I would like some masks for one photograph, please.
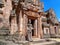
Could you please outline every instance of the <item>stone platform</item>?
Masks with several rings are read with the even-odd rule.
[[[50,41],[49,42],[45,42],[35,43],[31,42],[30,45],[60,45],[60,42]]]
[[[48,39],[33,39],[33,42],[30,42],[30,45],[60,45],[60,42],[56,41],[57,40],[53,40],[46,38]]]
[[[17,41],[15,42],[2,39],[0,39],[0,45],[60,45],[60,42],[55,40],[58,40],[56,39],[48,39],[50,40],[46,39],[36,39],[38,38],[34,39],[33,40],[32,42],[24,41]]]

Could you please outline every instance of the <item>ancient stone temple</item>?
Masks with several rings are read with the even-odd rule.
[[[59,27],[58,29],[59,25],[58,27],[59,23],[56,17],[56,15],[53,9],[51,8],[45,12],[45,15],[43,15],[42,22],[43,22],[42,25],[43,26],[42,29],[43,27],[44,37],[57,37],[55,36],[59,34],[58,33]]]
[[[43,3],[39,2],[39,0],[13,0],[12,2],[12,6],[11,17],[10,15],[11,19],[10,17],[11,22],[10,20],[11,28],[10,26],[11,31],[10,29],[11,32],[9,33],[13,34],[17,32],[15,31],[18,31],[20,36],[23,36],[24,38],[28,37],[26,36],[30,34],[30,36],[33,38],[43,38],[42,24],[40,16],[41,17],[43,14]],[[29,33],[28,34],[28,30],[31,30],[31,32]],[[30,27],[27,26],[29,26],[32,25],[30,29]],[[33,29],[31,29],[31,28],[32,28]]]
[[[52,37],[52,35],[54,35],[58,34],[58,26],[59,24],[57,19],[56,18],[54,11],[51,9],[49,9],[49,10],[45,12],[43,11],[44,9],[44,4],[38,0],[0,0],[0,26],[1,24],[0,29],[3,29],[0,31],[4,30],[3,32],[5,35],[7,33],[9,34],[7,35],[16,36],[13,38],[17,37],[17,40],[27,40],[32,41],[32,38],[37,38],[41,39],[47,37]],[[8,32],[6,31],[5,30],[8,30]],[[5,34],[4,31],[6,32]]]
[[[32,38],[43,38],[43,31],[42,31],[42,22],[40,17],[44,14],[43,9],[44,7],[43,7],[43,3],[40,2],[39,0],[0,0],[0,17],[1,19],[0,20],[1,27],[0,27],[2,30],[4,30],[3,33],[5,30],[8,30],[9,31],[9,35],[14,35],[14,34],[18,33],[18,35],[20,36],[20,38],[26,40],[27,37],[32,37]],[[30,32],[28,33],[28,32]],[[29,31],[28,30],[29,30]],[[5,33],[4,33],[5,34]],[[28,36],[27,36],[28,35]],[[29,35],[30,35],[30,36]]]

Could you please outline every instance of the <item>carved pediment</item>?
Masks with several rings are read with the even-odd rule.
[[[25,10],[29,10],[37,12],[43,12],[43,9],[41,5],[42,5],[42,4],[39,6],[34,5],[30,3],[24,4],[26,3],[21,3],[23,6],[24,11]]]
[[[27,11],[25,14],[28,16],[35,17],[39,17],[39,14],[35,12]]]
[[[19,0],[13,0],[11,1],[15,4],[13,5],[18,5]]]
[[[42,22],[42,25],[45,27],[49,27],[50,25],[45,22]]]

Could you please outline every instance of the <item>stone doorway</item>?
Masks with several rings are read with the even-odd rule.
[[[32,28],[31,31],[32,35],[31,33],[32,38],[36,38],[37,36],[37,19],[34,19],[28,18],[28,24],[29,24],[33,25],[30,27]]]

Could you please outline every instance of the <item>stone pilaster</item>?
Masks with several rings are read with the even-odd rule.
[[[51,23],[50,26],[50,34],[55,34],[54,27]]]
[[[43,34],[42,23],[42,18],[40,16],[40,32],[41,38],[43,38]]]
[[[25,28],[24,24],[24,20],[23,16],[22,11],[20,11],[19,18],[18,29],[19,33],[18,31],[19,35],[19,39],[20,41],[25,40],[24,31],[24,26]]]
[[[23,28],[23,22],[22,11],[20,11],[19,18],[19,27],[18,28],[20,29],[17,29],[21,32],[19,33],[22,34]]]
[[[12,17],[11,22],[10,33],[11,34],[12,34],[16,33],[17,29],[17,22],[16,17]]]
[[[23,30],[24,28],[23,32],[26,37],[27,30],[27,26],[28,20],[26,15],[24,13],[24,17],[22,18],[24,18],[23,23]]]
[[[7,1],[4,0],[4,5],[3,12],[4,18],[5,22],[4,20],[4,26],[5,24],[8,28],[9,24],[9,19],[10,13],[12,9],[12,5],[11,0],[7,0]]]
[[[38,19],[38,36],[39,38],[43,38],[43,34],[42,27],[42,22],[40,16]]]

